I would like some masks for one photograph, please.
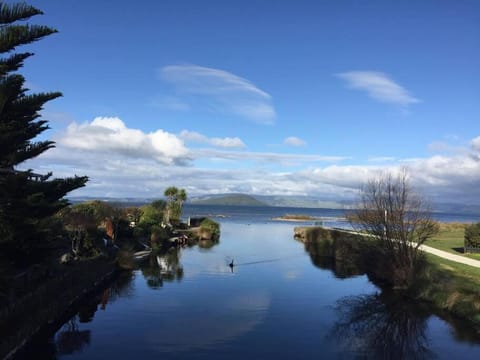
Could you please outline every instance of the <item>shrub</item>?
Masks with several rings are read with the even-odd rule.
[[[470,225],[465,228],[464,243],[465,248],[469,249],[470,248],[474,248],[480,251],[480,221],[479,223]]]
[[[207,218],[208,219],[203,220],[200,225],[200,233],[202,234],[207,233],[211,234],[211,238],[218,238],[220,235],[220,227],[219,223],[216,222],[211,219]]]

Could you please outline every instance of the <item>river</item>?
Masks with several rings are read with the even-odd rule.
[[[185,209],[187,215],[212,215],[222,224],[219,244],[207,243],[188,248],[175,249],[146,261],[141,268],[121,277],[113,284],[85,303],[74,316],[52,333],[32,345],[23,357],[50,359],[241,359],[249,358],[296,359],[334,359],[373,358],[404,359],[422,358],[459,359],[480,359],[480,336],[459,320],[434,313],[425,306],[382,292],[364,276],[329,267],[307,252],[303,244],[293,239],[294,223],[272,221],[271,218],[288,213],[301,213],[321,217],[327,226],[345,226],[341,210],[246,208],[191,206]],[[442,214],[439,219],[454,221],[474,221],[454,214]],[[233,261],[233,268],[227,265]]]

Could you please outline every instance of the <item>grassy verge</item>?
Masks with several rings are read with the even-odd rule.
[[[480,329],[480,269],[450,261],[430,254],[426,254],[427,262],[427,267],[425,273],[417,284],[416,291],[418,298],[433,303],[437,308],[446,310],[456,315],[469,320],[474,323],[476,327]]]
[[[425,245],[433,247],[437,249],[449,252],[458,255],[462,255],[471,258],[475,259],[480,260],[480,254],[466,254],[463,252],[464,246],[464,239],[465,227],[469,224],[459,223],[440,223],[439,226],[440,230],[438,234],[431,239],[426,242]]]

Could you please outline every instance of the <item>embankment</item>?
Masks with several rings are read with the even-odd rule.
[[[402,296],[427,303],[435,314],[455,324],[455,318],[459,318],[466,322],[480,334],[480,270],[463,264],[459,264],[430,255],[426,255],[424,267],[416,276],[414,283],[407,289],[401,291]],[[295,227],[295,238],[302,241],[314,264],[319,267],[331,269],[337,277],[346,277],[354,275],[366,274],[371,281],[384,290],[389,289],[388,277],[385,276],[390,259],[386,259],[379,250],[379,243],[373,238],[346,231],[316,227]]]
[[[9,358],[32,338],[36,334],[50,324],[54,323],[64,316],[70,309],[87,297],[98,288],[114,278],[117,272],[116,266],[112,261],[108,261],[104,258],[87,260],[64,266],[63,272],[57,272],[53,274],[44,274],[48,277],[33,289],[28,281],[18,286],[30,288],[22,296],[11,299],[0,308],[0,358]]]

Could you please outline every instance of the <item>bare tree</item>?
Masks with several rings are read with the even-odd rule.
[[[386,275],[396,288],[406,288],[411,285],[416,273],[420,268],[423,258],[419,249],[420,245],[435,234],[438,230],[437,223],[431,219],[430,207],[427,201],[419,195],[410,187],[408,172],[404,168],[398,175],[394,176],[390,173],[386,173],[369,181],[363,188],[361,192],[359,207],[356,211],[352,224],[357,230],[363,231],[379,240],[380,256],[379,263],[384,264]]]

